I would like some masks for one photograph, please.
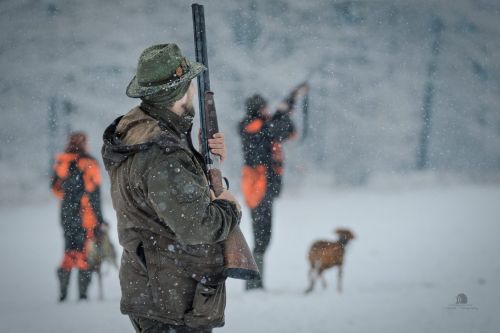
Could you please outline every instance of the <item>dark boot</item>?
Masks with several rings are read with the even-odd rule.
[[[87,298],[87,290],[91,280],[92,272],[91,270],[79,270],[79,275],[78,279],[79,287],[79,299],[82,300],[86,300]]]
[[[257,280],[247,280],[246,283],[246,290],[257,289],[263,289],[263,276],[264,278],[263,263],[264,256],[265,255],[261,254],[254,253],[254,258],[256,263],[259,270],[261,279]]]
[[[59,282],[60,288],[60,292],[59,301],[61,302],[65,300],[67,296],[67,291],[70,279],[70,275],[71,271],[68,271],[58,267],[57,271],[57,275]]]

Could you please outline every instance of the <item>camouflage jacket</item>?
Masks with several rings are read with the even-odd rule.
[[[117,216],[119,240],[123,250],[120,272],[120,280],[122,293],[121,306],[122,313],[156,319],[169,324],[195,326],[215,327],[224,325],[225,288],[222,276],[223,262],[222,243],[232,229],[239,223],[241,216],[234,204],[226,200],[210,200],[205,167],[200,155],[194,149],[191,142],[191,122],[169,111],[162,112],[136,107],[108,127],[104,134],[103,159],[111,180],[111,196]],[[201,311],[196,312],[197,324],[189,325],[193,317],[193,300],[200,283],[207,286],[218,286],[217,293],[220,297],[216,303],[222,316],[204,315]]]

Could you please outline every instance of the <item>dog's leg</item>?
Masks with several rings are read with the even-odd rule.
[[[309,293],[313,290],[314,286],[314,269],[312,266],[310,270],[309,271],[309,275],[308,273],[310,283],[308,288],[305,291],[305,293]]]
[[[309,271],[309,277],[310,283],[309,287],[305,290],[305,293],[310,293],[314,288],[315,282],[318,276],[318,272],[320,264],[318,261],[313,264],[314,263],[311,263],[311,267]]]
[[[106,245],[107,243],[106,250],[106,260],[113,266],[118,270],[119,270],[119,268],[117,258],[117,254],[115,249],[109,237],[109,235],[106,235]]]
[[[340,294],[342,291],[342,281],[341,283],[342,277],[342,265],[339,265],[338,270],[338,274],[337,289]]]
[[[323,288],[326,289],[327,287],[327,283],[326,279],[323,274],[324,271],[322,270],[319,271],[319,276],[321,279]]]
[[[99,300],[101,300],[101,302],[104,298],[103,291],[102,274],[101,269],[101,265],[99,265],[96,271],[98,278],[98,282],[99,296]]]

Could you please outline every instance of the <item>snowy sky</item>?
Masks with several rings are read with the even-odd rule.
[[[405,173],[415,169],[422,127],[422,115],[428,86],[434,87],[431,105],[432,114],[428,150],[430,168],[434,170],[483,174],[500,170],[500,25],[500,4],[494,0],[468,1],[281,1],[248,0],[244,1],[213,1],[205,3],[212,87],[214,91],[222,130],[227,133],[229,158],[224,171],[237,184],[241,162],[240,141],[236,132],[236,124],[243,115],[244,98],[256,92],[263,93],[273,108],[295,84],[309,78],[311,85],[309,138],[286,144],[287,170],[290,184],[301,185],[301,181],[319,174],[330,184],[364,184],[379,173]],[[138,101],[125,97],[124,90],[134,73],[140,51],[154,43],[177,42],[191,59],[194,53],[192,37],[191,8],[185,1],[99,1],[69,2],[24,0],[0,2],[0,27],[4,33],[0,39],[0,108],[2,112],[2,125],[0,129],[0,185],[22,192],[46,181],[52,153],[64,145],[66,128],[85,130],[90,134],[93,155],[99,156],[102,131],[116,117],[127,112]],[[49,132],[49,109],[53,100],[58,111],[57,132]],[[438,37],[432,29],[432,22],[437,19],[442,22],[443,28]],[[64,101],[72,106],[70,116],[64,118]],[[439,40],[439,54],[433,57],[432,44]],[[295,119],[300,131],[302,124],[302,113],[296,112]],[[432,64],[437,68],[431,77],[428,69]]]

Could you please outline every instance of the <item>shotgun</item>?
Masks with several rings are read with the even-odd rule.
[[[293,106],[294,102],[295,101],[300,90],[305,90],[303,93],[302,105],[303,119],[303,129],[301,141],[304,141],[307,137],[309,125],[309,93],[310,87],[307,80],[295,87],[286,98],[285,100],[288,104]]]
[[[208,138],[212,138],[214,134],[219,132],[215,105],[214,100],[214,94],[210,89],[210,84],[207,53],[207,45],[205,25],[204,10],[203,5],[193,4],[192,7],[196,61],[204,65],[207,68],[197,77],[201,135],[201,153],[207,168],[209,185],[217,198],[224,190],[222,183],[223,180],[220,169],[220,158],[210,152],[208,145]],[[246,241],[239,227],[237,225],[230,234],[224,243],[224,273],[226,277],[248,280],[260,279],[260,275],[254,259]]]

